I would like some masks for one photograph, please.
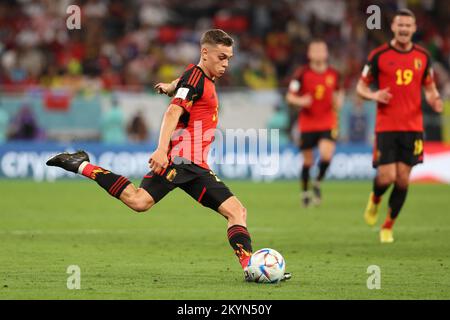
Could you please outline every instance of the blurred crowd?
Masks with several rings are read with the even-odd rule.
[[[399,7],[408,7],[416,14],[418,29],[414,40],[430,51],[439,89],[445,98],[450,99],[450,25],[448,20],[450,9],[447,0],[231,0],[223,1],[203,0],[1,0],[0,5],[0,92],[5,93],[31,87],[59,89],[64,88],[71,93],[113,92],[117,90],[148,91],[158,82],[168,82],[179,76],[189,63],[196,63],[199,58],[199,38],[204,31],[211,28],[219,28],[228,32],[235,40],[235,55],[228,71],[219,81],[219,91],[231,88],[248,88],[254,90],[279,89],[281,98],[295,68],[307,62],[305,49],[312,38],[322,38],[329,44],[330,62],[341,73],[348,100],[352,104],[355,128],[364,127],[367,120],[357,107],[361,102],[354,98],[354,87],[370,50],[391,39],[390,22],[394,13]],[[114,108],[101,122],[102,141],[144,141],[150,136],[142,115],[137,115],[130,124],[125,124],[118,108]],[[0,141],[7,139],[25,139],[45,136],[34,121],[30,110],[25,107],[13,118],[0,109]],[[297,115],[290,113],[281,100],[267,126],[281,128],[287,137]],[[377,4],[381,10],[381,30],[368,30],[366,22],[370,14],[366,13],[367,6]],[[72,5],[80,7],[81,29],[69,30],[67,20],[73,21],[73,11],[66,10]],[[436,139],[440,139],[440,120],[433,115],[426,115],[426,123],[435,127]]]
[[[67,87],[76,91],[92,89],[105,90],[126,87],[130,89],[150,88],[159,81],[169,81],[180,75],[188,63],[196,63],[198,58],[198,41],[202,32],[209,28],[221,28],[230,33],[236,40],[235,55],[228,74],[220,81],[220,87],[248,87],[254,89],[266,89],[285,87],[294,68],[298,65],[306,62],[305,49],[309,40],[314,37],[323,37],[330,46],[330,61],[343,75],[345,88],[353,88],[369,51],[390,38],[390,21],[395,10],[400,6],[407,6],[416,13],[419,30],[415,39],[430,51],[435,61],[437,72],[443,83],[447,82],[450,62],[450,9],[446,0],[348,0],[282,0],[278,1],[262,0],[231,0],[225,1],[203,0],[57,0],[1,0],[0,5],[0,50],[1,62],[0,83],[4,88],[23,85],[39,85],[56,88]],[[366,7],[372,4],[379,4],[382,13],[381,30],[368,30],[366,26]],[[72,3],[81,7],[81,30],[70,30],[66,27],[67,9]]]

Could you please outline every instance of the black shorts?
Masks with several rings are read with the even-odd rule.
[[[377,132],[373,152],[373,167],[375,168],[379,165],[389,164],[399,162],[412,166],[423,162],[423,132]]]
[[[226,200],[233,195],[227,186],[211,171],[191,163],[185,163],[177,164],[171,163],[160,175],[150,172],[143,177],[140,187],[146,190],[152,197],[156,203],[160,201],[167,194],[174,189],[178,187],[182,189],[198,202],[205,206],[217,211],[220,205]]]
[[[335,130],[328,130],[324,131],[304,132],[301,133],[299,146],[300,150],[303,150],[312,149],[319,145],[318,144],[320,140],[325,139],[333,141],[336,141],[337,135],[337,131]]]

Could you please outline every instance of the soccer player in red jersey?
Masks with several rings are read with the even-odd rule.
[[[233,54],[233,39],[222,30],[214,29],[204,33],[200,41],[201,47],[199,64],[188,67],[181,77],[170,84],[159,84],[155,86],[159,92],[174,95],[162,121],[158,146],[149,159],[150,172],[144,176],[139,188],[135,187],[127,178],[92,164],[89,161],[88,155],[83,151],[72,154],[64,153],[56,155],[48,161],[47,165],[60,167],[66,170],[81,174],[95,181],[111,195],[119,199],[129,207],[138,212],[144,212],[151,208],[172,190],[179,187],[201,204],[218,212],[228,220],[227,236],[230,244],[238,258],[247,281],[255,280],[246,270],[252,251],[251,238],[246,225],[247,210],[228,188],[210,169],[207,163],[208,152],[213,139],[218,120],[218,101],[214,81],[225,73]],[[286,274],[284,280],[291,276]]]
[[[314,40],[309,44],[308,51],[309,64],[296,70],[286,95],[286,100],[289,105],[299,110],[298,117],[298,128],[301,134],[299,147],[303,157],[303,165],[301,172],[302,203],[306,208],[312,203],[319,204],[321,200],[320,183],[324,177],[332,159],[335,148],[335,141],[337,137],[337,112],[343,104],[343,92],[340,88],[338,72],[328,65],[328,51],[326,43],[321,40]],[[319,165],[319,172],[313,184],[313,191],[309,191],[310,169],[314,163],[313,149],[318,146],[320,156]]]
[[[414,14],[408,8],[397,11],[391,26],[394,37],[390,42],[377,48],[370,53],[368,60],[357,86],[357,91],[360,96],[377,102],[377,109],[375,131],[376,137],[373,155],[373,164],[377,171],[373,186],[364,215],[367,224],[374,226],[378,216],[378,209],[382,196],[390,186],[394,186],[390,195],[388,213],[385,221],[380,230],[380,242],[385,243],[390,243],[394,241],[392,228],[405,201],[408,189],[410,173],[413,166],[423,161],[423,118],[421,106],[421,90],[423,86],[427,101],[434,111],[439,112],[443,111],[443,104],[434,82],[430,58],[426,50],[412,42],[412,37],[416,30],[416,23]],[[377,88],[375,92],[368,86],[373,83]]]

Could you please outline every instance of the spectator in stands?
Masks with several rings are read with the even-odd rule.
[[[279,146],[283,146],[288,144],[290,139],[289,138],[289,112],[283,98],[279,103],[275,105],[274,112],[267,124],[268,129],[279,129]],[[269,131],[268,136],[270,140],[271,134]]]
[[[366,0],[355,1],[333,0],[282,0],[278,1],[262,0],[244,0],[228,2],[204,1],[188,1],[130,0],[125,2],[117,0],[90,0],[76,1],[82,7],[83,21],[82,31],[59,28],[67,17],[65,1],[54,5],[45,0],[28,1],[0,1],[0,62],[4,70],[0,72],[0,85],[28,85],[38,83],[55,76],[55,69],[64,71],[54,81],[70,72],[73,78],[81,71],[80,77],[102,79],[103,88],[109,90],[112,86],[123,85],[138,88],[152,87],[154,83],[168,81],[191,61],[197,53],[192,41],[203,29],[214,26],[236,34],[235,67],[229,78],[221,80],[221,86],[260,85],[261,80],[255,72],[252,62],[255,57],[263,62],[258,72],[274,68],[276,84],[286,85],[285,78],[294,70],[287,70],[298,64],[304,64],[304,44],[314,37],[320,37],[330,44],[330,59],[342,72],[346,89],[354,87],[369,51],[387,40],[390,35],[390,28],[384,28],[378,32],[366,32],[366,9],[370,2]],[[450,48],[447,0],[422,1],[407,1],[410,8],[418,14],[422,32],[417,35],[417,41],[431,51],[433,60],[442,65],[446,74],[450,71]],[[383,10],[383,24],[388,20],[401,1],[390,0]],[[264,87],[268,79],[262,78]],[[61,86],[73,84],[62,82]],[[85,86],[77,86],[81,91]]]
[[[353,104],[351,112],[349,118],[349,141],[353,143],[364,143],[368,142],[367,139],[368,118],[365,112],[363,104],[363,100],[356,97],[353,100]]]
[[[255,90],[274,89],[277,87],[277,83],[275,70],[273,66],[269,60],[265,59],[255,59],[250,62],[249,67],[245,70],[243,75],[245,84],[249,87]]]
[[[353,1],[335,0],[255,0],[221,1],[102,0],[54,1],[42,0],[0,1],[0,85],[4,91],[38,85],[54,88],[66,88],[75,94],[81,92],[88,94],[104,90],[143,90],[153,87],[154,83],[171,81],[183,71],[189,63],[198,59],[196,40],[203,30],[212,27],[218,27],[232,33],[236,41],[234,60],[229,72],[219,80],[221,89],[246,86],[252,89],[270,89],[287,86],[294,67],[306,63],[305,46],[312,38],[321,37],[329,44],[330,60],[342,74],[343,86],[349,93],[354,90],[369,51],[386,41],[390,36],[389,20],[400,5],[406,5],[416,13],[421,32],[416,34],[417,42],[428,49],[432,56],[437,82],[444,100],[450,99],[450,32],[448,0],[384,0],[381,30],[368,30],[366,26],[366,8],[374,1],[364,0]],[[78,4],[82,10],[82,30],[70,30],[62,27],[67,17],[66,8],[69,3]]]
[[[130,122],[127,128],[128,137],[130,141],[135,142],[144,142],[149,140],[149,131],[144,118],[142,114],[139,110]]]
[[[126,142],[125,125],[124,114],[120,107],[119,107],[117,99],[113,97],[111,109],[103,114],[101,120],[101,142],[109,144],[123,144]]]
[[[7,135],[9,119],[8,113],[4,110],[0,108],[0,144],[6,141],[7,139]]]
[[[10,138],[13,140],[35,140],[43,137],[43,131],[38,125],[37,121],[33,112],[31,108],[27,105],[23,105],[16,115],[12,120],[10,130]]]

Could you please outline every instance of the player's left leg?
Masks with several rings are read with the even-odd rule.
[[[299,144],[299,149],[302,155],[303,159],[303,163],[300,174],[301,199],[302,205],[306,208],[310,206],[312,199],[312,193],[309,189],[310,179],[310,170],[314,163],[314,150],[317,146],[320,138],[320,132],[301,132]]]
[[[228,220],[228,224],[227,235],[230,243],[244,271],[244,274],[247,281],[255,281],[251,277],[251,275],[246,272],[247,268],[252,252],[251,237],[247,229],[247,225],[246,221],[247,217],[247,211],[235,195],[225,200],[216,210]],[[291,273],[285,273],[282,281],[291,279]]]
[[[328,139],[320,139],[318,146],[320,158],[319,163],[319,172],[313,185],[313,201],[316,205],[321,203],[321,193],[320,184],[325,176],[331,162],[335,149],[335,144],[334,140]]]
[[[211,171],[207,171],[194,166],[193,168],[198,174],[196,178],[185,183],[180,184],[179,187],[187,193],[198,202],[204,206],[212,209],[221,214],[227,221],[227,234],[228,240],[244,271],[244,274],[247,281],[253,281],[250,275],[245,272],[252,253],[252,242],[250,234],[247,228],[247,210],[242,204],[237,197],[233,195],[229,188]],[[283,280],[287,280],[291,278],[290,274],[286,273]]]
[[[247,211],[240,201],[236,198],[225,184],[211,171],[193,165],[188,169],[196,171],[195,178],[179,185],[180,188],[182,189],[198,202],[204,206],[213,209],[227,219],[227,234],[229,242],[239,260],[242,267],[245,268],[252,253],[251,238],[247,228]]]
[[[300,176],[301,183],[300,181],[302,191],[301,196],[301,200],[304,207],[309,207],[311,201],[312,195],[309,190],[310,174],[310,170],[314,162],[314,154],[312,148],[302,149],[303,163]]]
[[[408,190],[410,175],[412,168],[411,166],[402,162],[396,162],[396,176],[395,180],[394,187],[390,195],[388,204],[389,206],[388,213],[380,234],[380,238],[381,242],[385,242],[389,243],[394,241],[392,229],[395,221],[399,214],[405,202]]]

